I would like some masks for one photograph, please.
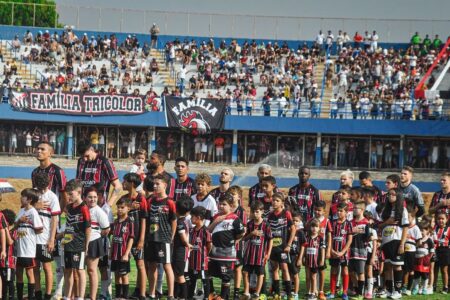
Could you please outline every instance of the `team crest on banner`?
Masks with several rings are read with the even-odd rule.
[[[170,127],[177,127],[184,131],[188,132],[194,135],[201,135],[208,134],[215,130],[222,130],[224,126],[225,106],[225,102],[216,99],[196,98],[183,98],[167,96],[165,99],[166,107],[166,115],[167,125]]]

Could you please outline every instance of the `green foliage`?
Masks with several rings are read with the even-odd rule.
[[[57,21],[58,19],[58,14],[56,11],[56,3],[52,0],[0,0],[0,24],[8,25],[25,26],[48,27],[62,27]]]

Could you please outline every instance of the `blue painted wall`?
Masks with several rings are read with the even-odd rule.
[[[225,130],[251,131],[254,132],[309,133],[361,135],[387,135],[398,136],[402,135],[417,136],[446,137],[450,137],[450,122],[446,121],[417,121],[395,120],[377,120],[327,119],[293,118],[234,116],[227,115],[225,118]],[[0,120],[46,122],[84,124],[97,124],[142,127],[147,127],[151,126],[160,127],[166,127],[165,117],[163,112],[147,112],[139,115],[127,116],[81,116],[54,114],[34,113],[16,111],[6,104],[0,104]]]
[[[0,166],[0,178],[29,179],[33,168],[31,167],[20,167]],[[338,179],[333,180],[329,179],[311,179],[311,183],[321,190],[337,190],[340,184]],[[436,182],[414,182],[422,192],[432,192],[440,190],[440,185]],[[256,176],[252,176],[241,178],[239,176],[235,176],[234,182],[238,182],[242,186],[253,186],[258,180]],[[277,178],[277,185],[282,188],[288,188],[297,184],[298,182],[298,178]],[[76,169],[64,169],[64,170],[68,179],[74,178],[76,173]],[[219,175],[212,175],[213,185],[219,185]],[[385,186],[383,181],[374,181],[375,185],[384,190]],[[120,181],[126,173],[125,171],[118,171]],[[195,177],[195,173],[190,175]]]

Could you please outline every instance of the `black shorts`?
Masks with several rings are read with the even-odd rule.
[[[442,266],[449,266],[450,264],[450,248],[445,248],[441,247],[436,249],[436,260],[437,258],[436,264],[441,267]]]
[[[47,247],[47,245],[41,244],[37,244],[36,247],[36,260],[43,263],[50,262],[54,261],[53,260],[53,253],[48,252]]]
[[[129,273],[130,273],[130,261],[120,261],[114,260],[112,261],[111,262],[111,272],[114,272],[119,274],[120,275],[125,275]]]
[[[349,264],[349,262],[347,258],[331,258],[333,259],[329,259],[329,262],[330,266],[335,267],[344,266],[348,266]]]
[[[102,238],[99,238],[90,242],[89,243],[88,248],[87,257],[92,258],[100,258],[106,255],[105,254],[104,242]]]
[[[176,260],[175,257],[173,259],[172,266],[175,276],[183,276],[188,270],[189,261],[187,260]]]
[[[172,260],[172,258],[171,251],[172,253],[171,245],[170,243],[150,242],[145,246],[145,254],[146,260],[150,262],[166,264],[170,264]]]
[[[109,268],[110,266],[109,260],[109,256],[107,255],[103,255],[105,256],[100,257],[98,264],[98,267],[101,268]]]
[[[233,280],[234,262],[226,261],[222,261],[210,260],[208,266],[208,271],[211,276],[219,278],[224,282],[226,283],[231,282],[232,278]]]
[[[76,269],[81,270],[85,268],[85,252],[64,252],[64,265],[66,269]]]
[[[389,263],[393,265],[402,266],[404,265],[404,255],[402,254],[403,255],[398,254],[398,249],[400,245],[400,240],[393,240],[383,245],[382,247],[383,255],[384,253],[385,262]]]
[[[273,248],[270,256],[270,260],[280,263],[285,263],[289,264],[291,263],[290,259],[290,255],[287,253],[285,253],[281,247],[275,247],[277,248]]]
[[[300,270],[299,266],[298,268],[295,261],[294,261],[288,264],[288,270],[291,276],[294,276],[298,274]]]
[[[414,271],[414,268],[416,260],[415,256],[416,252],[415,251],[413,252],[409,251],[404,253],[404,264],[403,271],[410,272]]]
[[[249,273],[250,274],[254,274],[258,276],[263,275],[265,275],[265,268],[264,266],[254,265],[244,265],[243,268],[243,272]]]
[[[138,250],[134,247],[131,249],[131,253],[134,259],[137,260],[143,260],[144,258],[144,249]]]
[[[36,260],[35,258],[25,257],[17,257],[16,266],[19,267],[26,269],[33,268],[37,266]]]
[[[3,278],[7,281],[14,281],[16,278],[16,274],[15,269],[9,268],[1,268],[0,270],[2,278]]]
[[[236,255],[236,260],[235,267],[243,266],[244,262],[243,264],[243,249],[239,249],[241,250],[237,250]]]
[[[365,260],[355,259],[350,259],[348,264],[349,270],[350,272],[354,272],[357,274],[364,274],[365,272],[365,268],[366,262]]]

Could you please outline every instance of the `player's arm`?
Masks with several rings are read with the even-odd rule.
[[[53,252],[53,251],[55,247],[55,242],[57,227],[59,216],[57,215],[52,215],[51,220],[50,231],[50,235],[49,240],[47,246],[48,250],[50,253]]]
[[[137,246],[136,247],[138,250],[143,249],[144,245],[146,230],[146,218],[141,218],[140,223],[140,234]]]
[[[127,247],[125,253],[123,255],[121,260],[123,261],[127,261],[129,260],[129,256],[131,251],[134,239],[133,237],[130,237],[127,242]]]
[[[116,178],[116,179],[111,182],[112,187],[114,188],[113,192],[111,196],[108,200],[108,204],[112,207],[119,198],[121,193],[123,189],[122,185],[119,179]]]
[[[439,208],[447,206],[447,205],[446,201],[441,201],[443,202],[439,202],[432,206],[430,204],[429,213],[433,215],[434,215]],[[431,204],[433,204],[435,203],[435,199],[437,199],[437,195],[438,194],[434,193]]]
[[[88,247],[91,233],[91,228],[89,225],[87,228],[86,226],[85,233],[85,253],[89,252],[88,251]]]
[[[332,242],[331,233],[328,229],[327,231],[326,238],[326,257],[329,258],[331,257],[331,252]]]
[[[0,234],[1,248],[0,258],[3,259],[6,257],[6,245],[7,241],[6,232],[7,230],[3,228],[3,229],[0,230]]]
[[[321,258],[319,264],[320,266],[324,266],[325,262],[325,254],[326,250],[325,247],[321,247],[320,250],[320,256]]]
[[[304,244],[300,247],[300,251],[297,261],[297,266],[300,267],[301,267],[302,264],[305,251],[305,244]]]
[[[266,263],[270,258],[273,246],[273,241],[271,238],[268,243],[268,244],[265,257],[264,260]]]
[[[286,247],[284,250],[284,252],[289,253],[292,246],[292,244],[296,234],[296,227],[293,223],[289,228],[289,237],[287,242]]]
[[[374,265],[376,256],[376,254],[378,247],[378,243],[376,239],[375,239],[371,242],[373,242],[373,246],[372,255],[370,261],[370,265]]]
[[[351,246],[353,240],[353,236],[352,234],[348,234],[347,237],[346,245],[345,246],[339,253],[339,257],[341,257],[346,254],[349,250]]]
[[[7,245],[10,246],[14,244],[14,240],[11,235],[9,230],[7,228],[5,231],[5,237]]]

